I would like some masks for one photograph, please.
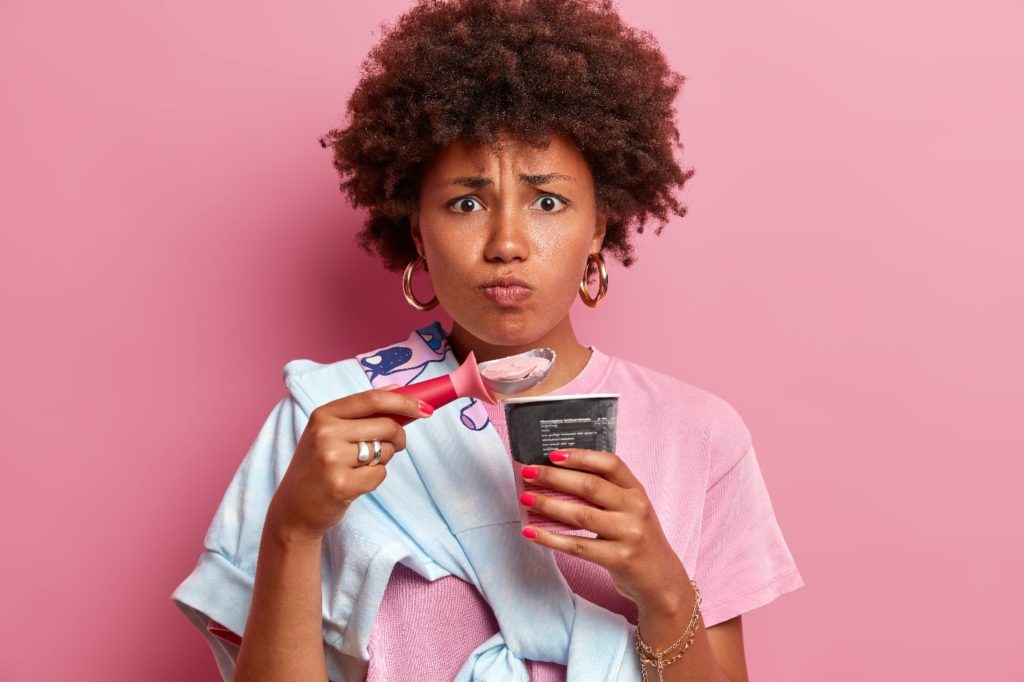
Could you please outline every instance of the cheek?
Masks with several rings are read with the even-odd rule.
[[[463,244],[454,248],[448,244],[435,244],[428,248],[427,258],[430,265],[430,276],[435,292],[450,300],[457,300],[461,297],[466,296],[473,280],[475,263],[472,249]]]
[[[589,241],[585,242],[577,239],[570,242],[565,241],[551,245],[547,253],[545,268],[551,275],[550,279],[570,288],[577,286],[583,275],[583,269],[586,263],[590,245]]]
[[[552,296],[562,301],[570,300],[575,296],[582,273],[576,266],[575,262],[565,257],[558,265],[549,269],[550,275],[548,279],[549,287]]]

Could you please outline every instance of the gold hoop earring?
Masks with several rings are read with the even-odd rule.
[[[589,307],[596,307],[601,300],[606,296],[608,287],[608,275],[604,260],[600,253],[588,254],[587,261],[579,289],[581,299]],[[596,297],[591,297],[587,288],[587,284],[591,269],[591,262],[596,263],[600,278],[599,290]]]
[[[412,278],[414,271],[418,268],[421,263],[425,263],[425,259],[419,255],[415,260],[410,262],[405,269],[403,279],[403,292],[406,300],[411,306],[420,311],[429,311],[439,303],[436,294],[431,300],[426,303],[422,303],[415,298],[412,289]]]

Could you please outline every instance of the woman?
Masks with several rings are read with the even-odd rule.
[[[395,343],[332,364],[295,359],[284,368],[289,394],[275,407],[233,480],[212,523],[198,567],[175,592],[174,601],[209,639],[225,679],[248,680],[569,679],[747,680],[740,615],[804,584],[774,517],[747,429],[737,412],[719,396],[578,342],[568,313],[577,294],[592,306],[608,293],[602,253],[632,265],[631,233],[651,216],[686,215],[671,193],[691,176],[674,161],[673,101],[683,79],[671,71],[650,35],[625,26],[608,3],[560,0],[419,2],[374,48],[350,102],[351,125],[325,136],[352,203],[370,209],[359,242],[393,270],[405,270],[405,299],[422,311],[440,303],[454,320],[449,331],[435,321]],[[594,507],[535,492],[516,499],[502,408],[465,398],[438,410],[387,389],[449,372],[472,352],[480,362],[540,347],[553,348],[558,357],[549,376],[524,395],[619,392],[618,452],[573,449],[550,452],[550,465],[524,468],[523,477],[538,488],[577,494]],[[578,529],[562,534],[519,523],[520,508],[524,509]],[[424,303],[410,288],[413,271],[426,269],[435,297]],[[404,428],[390,414],[417,419]]]

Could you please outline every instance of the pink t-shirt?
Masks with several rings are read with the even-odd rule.
[[[679,380],[622,359],[609,357],[594,347],[587,365],[573,380],[550,395],[605,392],[619,393],[616,452],[644,486],[668,539],[702,592],[702,616],[707,628],[758,607],[804,584],[778,525],[745,423],[735,409],[722,398]],[[368,682],[415,680],[451,680],[478,645],[499,630],[492,610],[472,584],[450,575],[430,582],[399,563],[391,575],[369,643]],[[635,604],[618,593],[605,569],[591,562],[556,551],[555,560],[571,589],[592,602],[621,614],[635,625],[637,616]],[[564,681],[566,668],[558,663],[527,661],[531,681]],[[486,406],[491,421],[508,446],[503,410],[501,406]]]

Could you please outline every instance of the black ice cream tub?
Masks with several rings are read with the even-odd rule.
[[[556,449],[575,448],[615,452],[616,421],[619,394],[611,393],[584,394],[511,398],[503,401],[510,452],[512,456],[518,494],[528,492],[591,506],[589,502],[568,493],[522,481],[522,468],[527,465],[548,465],[559,468],[572,468],[571,460],[564,465],[551,463],[547,454]],[[569,531],[594,537],[595,533],[585,532],[522,507],[524,525],[559,532]]]

